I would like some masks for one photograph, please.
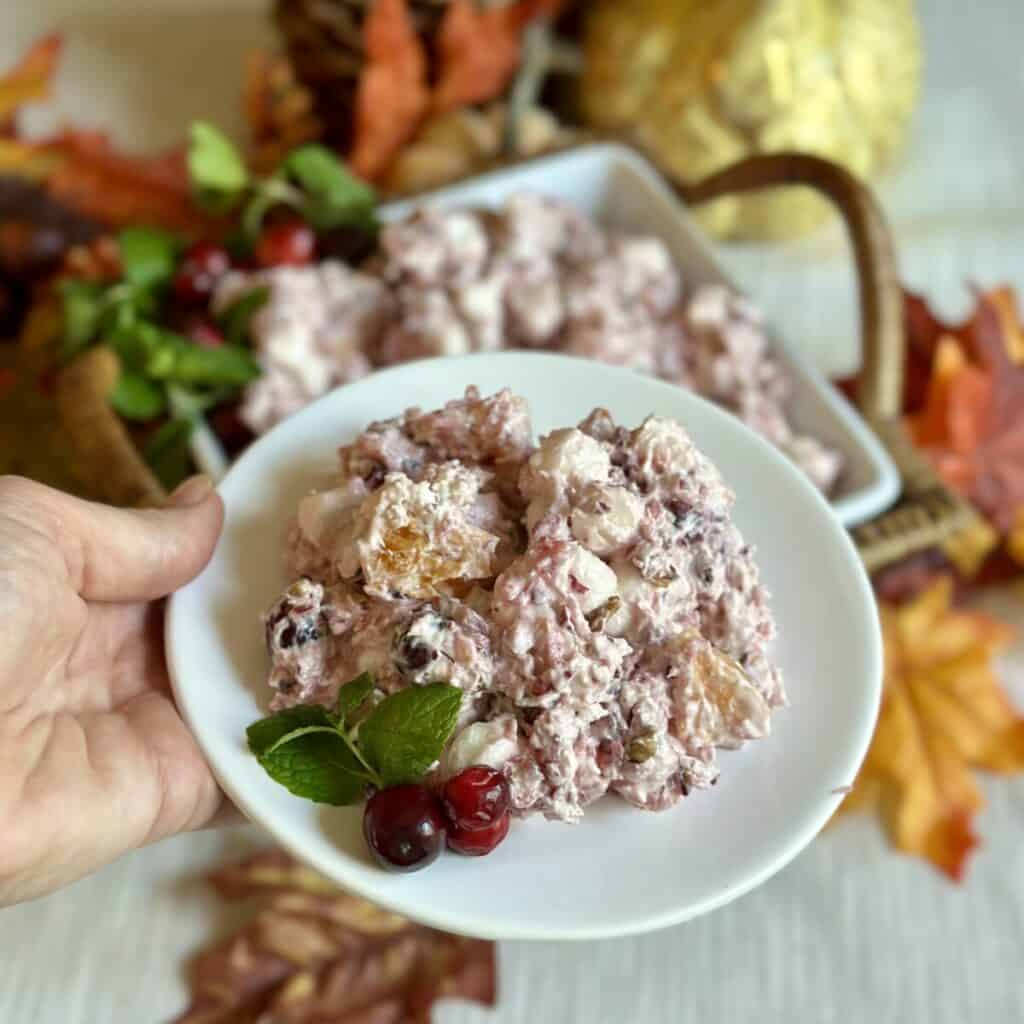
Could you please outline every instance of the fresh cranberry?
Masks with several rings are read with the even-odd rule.
[[[458,830],[475,831],[489,828],[500,818],[508,813],[510,794],[508,782],[501,772],[486,765],[476,765],[467,768],[449,780],[443,788],[442,798],[448,819]]]
[[[180,301],[190,305],[200,305],[208,301],[221,277],[230,269],[231,263],[230,257],[226,249],[215,243],[207,241],[198,241],[188,248],[174,278],[173,285],[175,294]]]
[[[363,821],[364,836],[377,862],[388,870],[406,872],[422,869],[437,859],[444,845],[446,826],[441,807],[435,796],[422,785],[406,784],[381,790],[374,794],[366,804]]]
[[[209,321],[202,319],[197,319],[189,323],[186,333],[190,340],[205,348],[217,348],[225,345],[225,339],[222,333]]]
[[[257,243],[255,254],[257,263],[264,268],[284,265],[297,266],[306,265],[313,260],[316,249],[316,237],[311,227],[302,220],[289,220],[267,225]]]
[[[490,853],[506,838],[510,825],[510,816],[507,812],[486,828],[473,830],[462,829],[455,827],[449,829],[447,836],[447,846],[455,852],[467,856],[482,856]]]

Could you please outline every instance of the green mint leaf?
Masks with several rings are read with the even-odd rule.
[[[365,672],[341,687],[338,693],[335,707],[334,718],[344,727],[347,723],[348,717],[362,706],[373,691],[375,683],[372,674]]]
[[[260,376],[260,368],[250,353],[241,347],[230,345],[208,349],[182,339],[184,344],[177,350],[174,364],[165,376],[179,384],[213,387],[232,385],[239,387]]]
[[[335,737],[341,736],[338,730],[334,725],[310,725],[295,729],[281,737],[264,753],[263,757],[272,754],[285,744],[312,734],[323,733]]]
[[[193,427],[192,421],[188,419],[171,419],[160,427],[144,447],[143,454],[145,460],[164,487],[170,491],[189,475],[191,468],[189,440]]]
[[[190,145],[187,158],[189,174],[200,203],[215,212],[226,212],[239,202],[249,182],[249,176],[244,161],[236,148],[227,137],[212,125],[206,122],[197,122],[192,125]]]
[[[375,222],[376,194],[369,185],[352,175],[342,162],[326,147],[314,143],[300,147],[288,155],[281,168],[300,185],[306,197],[302,212],[317,231],[326,231],[343,225],[371,227]]]
[[[284,737],[297,730],[314,727],[334,728],[329,712],[320,705],[298,705],[275,713],[250,725],[247,730],[247,740],[251,752],[258,757],[266,753]]]
[[[273,779],[295,795],[319,803],[342,806],[361,802],[365,796],[367,778],[361,773],[362,769],[343,738],[336,730],[313,729],[300,731],[283,743],[259,758],[261,765]]]
[[[120,256],[125,280],[135,287],[141,289],[150,289],[167,283],[173,275],[176,267],[179,241],[169,233],[155,228],[134,226],[121,231],[118,238]]]
[[[231,345],[243,345],[247,339],[251,317],[269,301],[270,287],[265,285],[253,288],[245,292],[224,309],[218,319],[219,323],[226,339]]]
[[[167,347],[161,330],[153,324],[136,320],[125,315],[124,322],[111,326],[105,333],[105,338],[118,355],[124,367],[148,376],[153,376],[148,371],[148,365],[157,355]]]
[[[362,756],[377,772],[386,786],[419,780],[439,757],[456,724],[462,695],[462,690],[443,683],[436,683],[421,687],[411,687],[391,695],[381,702],[359,728],[358,741]]]
[[[109,396],[110,404],[120,415],[129,420],[140,421],[150,420],[164,411],[166,403],[165,395],[162,388],[139,374],[129,371],[122,371],[116,384]]]
[[[237,388],[258,376],[261,370],[249,351],[240,347],[227,345],[217,348],[205,348],[180,335],[144,322],[121,334],[114,345],[120,353],[123,348],[126,356],[149,377],[191,388]]]
[[[71,358],[89,345],[96,338],[103,309],[103,286],[97,282],[81,280],[67,280],[61,286],[63,325],[61,350],[64,358]]]
[[[317,802],[335,805],[359,803],[364,798],[367,779],[363,769],[341,734],[333,725],[329,713],[320,706],[299,706],[285,710],[253,724],[247,731],[249,746],[269,775],[295,795]]]

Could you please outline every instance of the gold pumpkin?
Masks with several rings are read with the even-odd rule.
[[[584,28],[585,65],[580,84],[580,112],[588,125],[602,131],[630,133],[670,173],[690,183],[750,153],[796,149],[834,159],[862,177],[870,177],[892,157],[902,142],[918,93],[921,57],[913,0],[593,0]],[[827,205],[805,189],[793,188],[755,196],[723,198],[700,212],[706,227],[723,238],[780,238],[807,232],[826,216]]]

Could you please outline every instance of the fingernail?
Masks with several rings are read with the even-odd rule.
[[[213,489],[213,481],[206,474],[200,474],[187,479],[176,488],[169,497],[167,504],[174,507],[187,507],[201,504],[209,495]]]

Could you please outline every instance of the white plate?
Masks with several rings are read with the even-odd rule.
[[[624,370],[556,355],[516,352],[416,362],[381,372],[337,391],[281,424],[245,452],[220,485],[227,512],[224,535],[207,570],[171,600],[167,623],[167,651],[177,701],[226,792],[249,817],[266,827],[285,847],[345,887],[410,917],[455,932],[500,939],[589,939],[641,932],[682,921],[722,905],[767,879],[800,851],[822,827],[842,799],[836,789],[852,782],[872,733],[880,693],[881,647],[873,597],[852,543],[825,501],[790,461],[731,416],[682,389]],[[469,383],[489,394],[506,385],[528,399],[537,433],[577,422],[595,406],[603,405],[623,424],[634,425],[653,412],[680,420],[737,492],[735,519],[748,541],[754,543],[779,625],[778,656],[792,703],[776,714],[773,735],[738,752],[723,753],[721,782],[661,814],[641,812],[612,797],[597,803],[578,826],[534,820],[514,824],[507,841],[486,859],[445,856],[424,872],[403,876],[386,873],[370,861],[360,832],[361,809],[326,808],[300,800],[270,780],[246,749],[245,728],[267,712],[267,658],[259,616],[284,585],[279,564],[283,531],[302,493],[335,465],[336,451],[373,420],[388,417],[415,403],[429,409],[460,395]]]
[[[391,220],[426,202],[446,206],[499,206],[512,194],[525,190],[561,198],[587,213],[605,226],[659,237],[667,244],[687,285],[720,281],[737,290],[716,263],[699,228],[650,163],[628,148],[613,144],[592,144],[481,175],[462,183],[384,207],[382,216]],[[874,518],[892,504],[899,495],[900,479],[891,457],[851,404],[816,370],[771,333],[773,347],[795,382],[794,396],[786,408],[797,431],[819,438],[844,454],[846,469],[831,502],[842,523],[849,527]]]

